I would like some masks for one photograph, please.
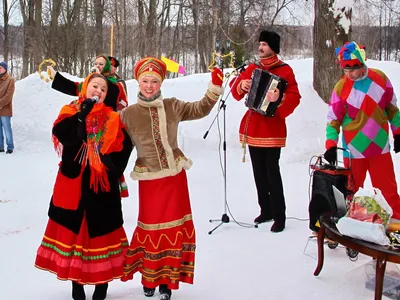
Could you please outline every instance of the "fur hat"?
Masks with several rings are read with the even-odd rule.
[[[341,47],[336,48],[335,51],[341,68],[346,69],[358,69],[364,67],[366,59],[365,47],[354,42],[348,42]]]
[[[161,60],[157,58],[153,57],[145,57],[137,62],[134,69],[134,75],[135,79],[139,82],[142,77],[147,76],[153,76],[160,80],[162,83],[166,76],[167,68],[166,64]]]
[[[0,62],[0,66],[1,66],[7,71],[8,70],[8,66],[6,62],[5,61],[1,61],[3,62]]]
[[[259,42],[266,42],[271,49],[277,54],[279,54],[280,50],[280,35],[273,31],[261,31],[259,38]]]
[[[116,67],[114,68],[118,68],[120,64],[118,60],[114,57],[112,56],[108,56],[109,61],[110,59],[111,66]]]

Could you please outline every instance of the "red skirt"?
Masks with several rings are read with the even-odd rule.
[[[123,281],[131,280],[136,272],[140,272],[142,276],[142,284],[149,288],[154,288],[162,284],[167,284],[169,289],[178,289],[180,282],[193,284],[195,249],[195,231],[192,218],[186,172],[182,171],[178,175],[154,180],[145,180],[139,181],[139,209],[138,224],[133,234],[132,240],[126,257]]]
[[[87,228],[86,219],[84,218],[78,235],[50,219],[47,226],[43,240],[37,252],[35,266],[40,269],[52,272],[61,280],[70,280],[82,284],[98,284],[105,283],[117,278],[121,278],[123,274],[123,264],[128,246],[126,234],[122,227],[106,235],[90,239]]]

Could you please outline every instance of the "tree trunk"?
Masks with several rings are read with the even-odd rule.
[[[7,0],[3,0],[3,16],[4,28],[4,32],[3,51],[4,61],[8,62],[9,46],[9,16]]]
[[[149,0],[149,12],[146,24],[146,31],[145,29],[146,34],[144,37],[146,45],[145,46],[145,55],[148,56],[156,56],[157,54],[157,49],[158,45],[155,44],[158,44],[153,42],[157,40],[156,37],[156,31],[157,9],[157,5],[156,0]]]
[[[332,11],[334,3],[334,0],[321,0],[319,1],[315,1],[315,15],[313,39],[314,39],[313,49],[314,53],[313,76],[313,86],[324,102],[328,103],[333,89],[336,83],[340,78],[342,72],[335,63],[336,59],[335,52],[335,47],[339,47],[349,40],[350,28],[347,31],[340,26],[340,17],[335,17]],[[351,20],[351,8],[347,11],[344,7],[343,10],[346,14],[341,17]]]
[[[137,38],[135,39],[139,41],[139,53],[140,57],[145,57],[146,45],[145,41],[146,37],[146,30],[144,25],[145,23],[144,4],[143,0],[138,0],[138,9],[139,31],[139,35],[135,37]]]
[[[95,28],[95,41],[94,39],[96,55],[98,55],[104,52],[103,43],[103,25],[104,5],[104,1],[102,0],[93,0],[94,2],[95,18],[96,23]]]
[[[200,70],[199,65],[199,23],[200,5],[199,0],[192,0],[192,12],[194,25],[195,45],[195,67],[194,72],[198,74]]]
[[[42,0],[35,0],[34,5],[34,16],[33,27],[32,25],[33,31],[31,37],[30,35],[31,40],[30,45],[31,43],[31,54],[33,57],[33,63],[31,66],[31,73],[35,72],[38,68],[43,59],[43,51],[42,47],[43,43],[42,24],[41,26],[42,20]]]

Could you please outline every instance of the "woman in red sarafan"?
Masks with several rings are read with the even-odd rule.
[[[103,103],[107,92],[107,80],[101,74],[93,73],[85,79],[78,99],[63,107],[53,126],[53,141],[56,149],[61,156],[61,160],[48,213],[49,219],[42,242],[37,252],[35,267],[55,273],[59,280],[72,280],[72,299],[81,300],[85,298],[84,284],[96,285],[92,300],[105,300],[109,281],[123,276],[123,263],[128,244],[127,238],[124,230],[118,179],[125,169],[132,149],[132,143],[117,112]]]
[[[160,89],[166,74],[166,66],[164,62],[155,57],[146,57],[137,63],[134,70],[134,75],[139,84],[139,91],[137,103],[123,110],[121,116],[134,145],[137,150],[137,159],[131,175],[132,179],[139,181],[139,211],[138,222],[126,257],[123,281],[130,280],[137,271],[141,273],[144,292],[146,296],[154,296],[155,288],[159,285],[160,299],[167,300],[171,298],[171,289],[178,289],[180,282],[193,284],[195,252],[195,232],[191,210],[186,172],[192,165],[192,161],[185,156],[178,146],[177,141],[178,124],[182,121],[194,120],[202,118],[209,114],[219,97],[223,93],[222,84],[223,75],[220,69],[214,68],[211,75],[212,79],[204,96],[200,101],[186,102],[173,98],[163,98]]]

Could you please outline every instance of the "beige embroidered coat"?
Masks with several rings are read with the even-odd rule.
[[[192,165],[192,161],[185,156],[178,146],[177,140],[178,126],[180,121],[194,120],[202,118],[209,114],[219,97],[223,92],[223,88],[214,85],[210,82],[209,87],[205,95],[201,100],[194,102],[186,102],[173,98],[164,98],[160,97],[152,101],[148,102],[142,100],[138,98],[138,103],[131,105],[122,111],[121,115],[122,121],[127,127],[127,131],[137,151],[137,158],[134,168],[130,175],[133,180],[146,180],[157,179],[178,174],[183,169],[188,170]]]

